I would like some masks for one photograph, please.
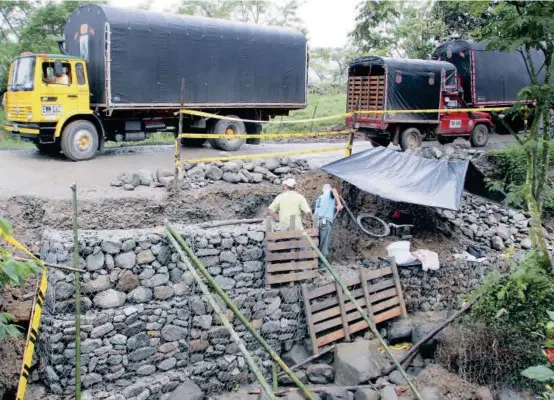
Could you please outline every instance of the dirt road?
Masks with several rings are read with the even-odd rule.
[[[122,172],[135,172],[141,168],[146,168],[154,171],[158,168],[173,169],[173,147],[168,145],[160,146],[133,146],[106,149],[103,153],[93,160],[85,162],[70,162],[61,157],[55,158],[41,155],[35,150],[0,151],[0,197],[5,199],[14,196],[30,195],[48,199],[66,199],[70,197],[69,187],[75,180],[79,187],[79,197],[88,199],[137,197],[160,198],[166,194],[164,190],[140,187],[130,193],[119,188],[110,187],[110,182],[114,181]],[[263,143],[259,145],[245,145],[237,154],[241,155],[319,149],[345,146],[340,143]],[[182,159],[220,156],[220,151],[206,147],[202,148],[183,148]],[[329,162],[344,157],[344,151],[305,156],[315,168]],[[510,136],[493,135],[486,149],[500,148],[514,141]],[[355,141],[354,152],[362,151],[372,147],[368,141]],[[437,142],[425,142],[424,146],[435,145]]]

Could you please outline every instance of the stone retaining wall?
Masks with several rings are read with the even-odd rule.
[[[84,389],[96,399],[165,399],[179,383],[190,377],[207,393],[230,390],[238,384],[254,381],[244,359],[217,317],[203,298],[190,275],[167,243],[161,229],[125,231],[80,231],[81,267],[88,272],[81,275],[82,301],[82,341],[81,362]],[[202,229],[196,226],[178,226],[178,231],[245,315],[278,353],[287,351],[296,343],[304,343],[308,336],[299,285],[278,289],[266,289],[264,281],[264,230],[261,224]],[[43,369],[42,378],[53,393],[64,395],[74,393],[75,335],[74,275],[51,269],[41,328],[39,352]],[[420,267],[399,268],[409,312],[459,308],[464,294],[477,287],[494,263],[465,263],[443,264],[439,271],[423,272]],[[70,232],[46,231],[40,257],[51,263],[69,263],[72,258],[72,236]],[[227,315],[258,363],[269,375],[270,359],[228,310]],[[378,263],[365,262],[368,268],[380,268]]]
[[[139,230],[135,231],[80,231],[81,267],[88,272],[81,275],[82,299],[82,345],[81,358],[83,385],[96,398],[103,398],[98,391],[122,394],[127,397],[105,397],[114,399],[129,398],[140,395],[150,399],[164,398],[181,381],[190,376],[206,393],[232,389],[237,384],[253,380],[241,353],[211,308],[203,299],[192,278],[165,240],[160,230]],[[261,225],[244,225],[201,230],[196,227],[177,227],[180,233],[244,314],[278,352],[286,351],[296,342],[305,340],[306,331],[299,287],[271,290],[265,288],[263,266],[263,244],[265,234]],[[41,325],[40,354],[45,368],[43,377],[53,394],[71,394],[74,390],[75,340],[74,274],[50,271],[43,320]],[[49,262],[66,263],[72,259],[72,236],[70,232],[48,231],[45,235],[40,256]],[[271,364],[269,358],[233,314],[227,310],[227,315],[258,363],[268,372]],[[166,381],[169,372],[173,378],[172,383]],[[148,377],[150,384],[144,386],[144,377]]]

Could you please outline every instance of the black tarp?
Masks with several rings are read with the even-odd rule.
[[[434,160],[412,155],[382,147],[376,147],[350,156],[326,165],[322,169],[332,175],[336,176],[369,193],[394,201],[435,207],[453,210],[459,210],[461,199],[464,188],[471,193],[497,201],[503,201],[503,195],[489,193],[483,176],[477,168],[468,161],[456,161]]]
[[[194,106],[211,105],[217,106],[288,105],[298,108],[306,104],[306,39],[303,34],[291,29],[240,23],[214,19],[109,7],[91,4],[78,7],[70,16],[65,29],[66,48],[69,54],[84,57],[88,62],[89,77],[92,94],[91,103],[106,104],[106,83],[111,84],[111,101],[115,104],[136,104],[143,105],[159,103],[178,105],[181,79],[185,78],[185,104]],[[107,82],[105,48],[110,45],[110,74]],[[109,27],[109,43],[105,40],[107,27]]]
[[[451,63],[425,60],[399,59],[384,57],[367,56],[356,59],[349,67],[349,76],[355,76],[366,75],[370,68],[377,67],[384,70],[386,75],[386,110],[417,110],[436,109],[440,108],[441,85],[443,81],[441,78],[444,74],[444,86],[456,88],[456,69]],[[409,114],[385,114],[385,121],[438,121],[439,113],[411,113]]]
[[[517,97],[520,90],[531,83],[523,55],[520,51],[504,52],[496,50],[487,50],[483,44],[461,40],[453,40],[445,43],[437,47],[433,53],[432,58],[449,62],[456,66],[464,93],[464,100],[469,105],[485,105],[494,103],[505,104],[511,104],[517,101]],[[540,68],[544,59],[540,52],[532,50],[531,57],[536,67]],[[475,76],[475,91],[472,82],[472,69]]]

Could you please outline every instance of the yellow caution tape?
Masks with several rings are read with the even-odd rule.
[[[410,343],[401,343],[403,344],[398,344],[393,346],[389,346],[390,349],[393,350],[407,350],[411,349],[413,345]],[[385,349],[382,347],[381,348],[380,346],[379,351],[383,353],[385,352]]]
[[[37,290],[33,305],[31,316],[31,323],[27,334],[26,343],[21,371],[18,386],[16,398],[18,400],[24,400],[29,376],[31,372],[30,369],[32,362],[38,336],[38,330],[39,328],[43,305],[47,288],[47,272],[45,267],[44,269]]]
[[[488,111],[492,112],[505,111],[511,107],[496,107],[494,108],[477,108],[455,109],[434,109],[412,110],[361,110],[354,112],[350,112],[315,118],[298,120],[269,120],[269,121],[245,119],[237,118],[194,110],[184,109],[180,111],[181,113],[200,117],[241,122],[245,122],[263,124],[294,124],[329,120],[345,118],[356,114],[360,115],[369,114],[381,115],[385,114],[390,115],[398,114],[437,113],[472,112],[481,112]]]
[[[214,134],[204,134],[184,133],[177,136],[180,138],[212,139],[258,139],[267,140],[274,139],[312,137],[320,137],[336,135],[342,135],[354,133],[356,131],[350,130],[342,130],[340,131],[317,132],[307,133],[297,133],[275,134],[242,134],[236,135]]]
[[[294,151],[273,153],[257,154],[248,155],[228,156],[214,157],[202,158],[188,159],[184,161],[191,163],[207,162],[222,161],[241,160],[250,159],[267,158],[280,157],[300,155],[307,154],[314,154],[330,152],[346,150],[349,150],[349,147],[340,147],[336,148],[331,148],[311,150]]]
[[[42,309],[47,289],[47,272],[44,263],[15,238],[0,231],[0,236],[8,243],[19,250],[23,251],[24,253],[39,264],[43,269],[41,278],[38,284],[37,291],[34,301],[31,314],[31,323],[27,335],[22,367],[20,375],[16,397],[17,400],[24,400],[25,394],[30,373],[30,369],[32,362],[38,336],[38,330],[42,313]]]

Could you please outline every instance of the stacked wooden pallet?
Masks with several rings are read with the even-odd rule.
[[[317,276],[318,260],[318,255],[313,249],[301,230],[278,232],[271,232],[269,229],[266,234],[266,260],[267,264],[266,269],[266,282],[268,286],[272,287],[304,280],[311,280]],[[319,245],[319,233],[318,229],[306,229],[307,233],[315,244]]]
[[[301,285],[310,336],[314,354],[317,354],[322,347],[343,339],[350,341],[350,335],[369,328],[355,307],[347,298],[338,284],[334,283],[312,289],[308,289],[306,284]],[[370,270],[360,267],[359,276],[345,280],[345,284],[360,305],[363,311],[368,313],[374,324],[380,323],[401,316],[406,318],[407,314],[399,277],[396,265],[392,262],[391,266],[375,270]]]
[[[348,82],[348,111],[355,111],[359,104],[359,110],[383,110],[385,87],[385,76],[350,76]]]

